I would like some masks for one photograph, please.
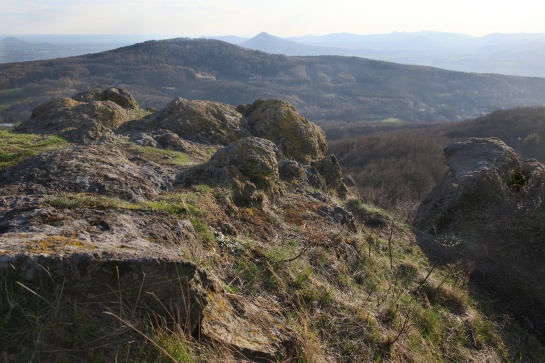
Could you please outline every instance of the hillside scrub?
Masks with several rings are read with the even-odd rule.
[[[441,144],[435,139],[409,132],[399,132],[382,133],[337,140],[329,143],[330,151],[336,155],[344,171],[351,175],[355,182],[362,197],[383,208],[387,208],[393,211],[401,204],[411,204],[418,203],[424,195],[436,185],[446,170],[443,160]]]
[[[418,204],[422,197],[440,182],[447,167],[444,162],[442,149],[450,144],[471,137],[497,137],[513,148],[522,159],[533,158],[545,163],[545,150],[542,146],[542,138],[545,133],[545,108],[540,107],[499,110],[478,118],[452,123],[426,125],[405,123],[395,126],[380,124],[344,123],[341,128],[332,124],[327,124],[325,128],[326,135],[336,138],[327,142],[331,152],[336,155],[344,171],[351,175],[356,182],[360,195],[382,207],[394,211],[399,204],[410,205]]]

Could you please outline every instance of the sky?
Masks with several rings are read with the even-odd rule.
[[[32,0],[0,0],[0,34],[159,34],[189,37],[231,35],[251,37],[263,31],[280,37],[301,36],[310,34],[319,35],[342,32],[357,34],[384,34],[395,32],[440,31],[482,36],[492,33],[545,33],[545,2],[533,0],[504,1],[500,0],[377,0],[371,1],[327,0]]]

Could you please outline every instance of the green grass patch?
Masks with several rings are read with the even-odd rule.
[[[66,145],[66,141],[56,136],[47,136],[31,134],[25,134],[17,133],[5,130],[0,130],[0,171],[10,166],[14,165],[31,156],[33,156],[45,151],[60,149]]]
[[[126,201],[113,197],[108,197],[99,195],[82,193],[61,193],[56,195],[47,197],[45,200],[46,203],[56,208],[66,208],[70,209],[87,208],[114,209],[114,208],[133,209],[141,209],[140,205]]]
[[[136,145],[132,143],[128,145],[130,150],[135,153],[140,154],[147,158],[160,159],[159,161],[164,164],[170,165],[181,166],[192,166],[196,164],[196,162],[190,158],[188,154],[181,152],[168,149],[161,149],[153,147]]]

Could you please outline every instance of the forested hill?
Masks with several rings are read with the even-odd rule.
[[[328,56],[306,57],[290,57],[249,50],[217,40],[181,38],[161,41],[151,41],[96,54],[52,60],[6,64],[0,65],[0,116],[6,122],[21,121],[27,118],[33,106],[53,97],[71,95],[76,91],[115,84],[125,86],[140,100],[142,105],[160,107],[173,98],[179,96],[191,99],[205,99],[237,105],[251,102],[257,98],[282,98],[294,104],[301,113],[314,121],[337,120],[349,121],[397,119],[409,121],[442,121],[463,119],[501,108],[545,104],[545,79],[447,71],[429,67],[403,65],[354,57]]]

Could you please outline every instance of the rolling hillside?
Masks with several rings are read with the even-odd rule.
[[[386,125],[368,124],[331,123],[324,125],[329,144],[330,151],[336,155],[344,170],[354,178],[362,196],[385,208],[394,209],[400,205],[407,207],[416,204],[442,179],[447,167],[444,162],[443,148],[450,144],[472,137],[486,138],[495,137],[504,141],[508,146],[512,147],[521,159],[536,159],[541,162],[545,162],[545,149],[542,144],[545,133],[545,107],[532,107],[499,110],[484,116],[455,123],[437,124],[394,124]]]
[[[203,39],[172,39],[161,41],[150,41],[101,53],[61,59],[0,65],[0,114],[4,122],[21,122],[29,117],[31,109],[37,104],[51,98],[71,95],[75,92],[114,84],[124,86],[140,99],[142,105],[158,107],[174,97],[180,96],[190,99],[207,99],[235,105],[248,103],[257,98],[281,98],[294,104],[301,113],[315,122],[333,121],[409,121],[438,122],[464,119],[481,115],[499,108],[541,105],[545,103],[545,79],[483,74],[462,73],[421,66],[409,66],[354,57],[326,56],[289,57],[254,51],[220,41]]]

